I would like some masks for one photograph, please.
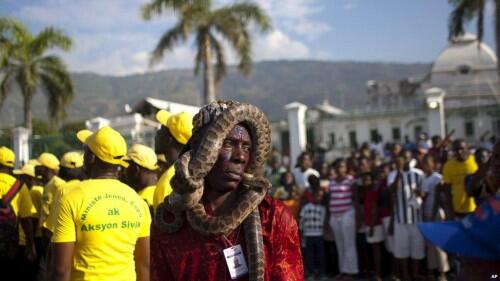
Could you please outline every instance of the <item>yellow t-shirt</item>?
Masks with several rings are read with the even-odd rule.
[[[36,216],[36,210],[32,202],[29,190],[24,183],[21,188],[13,198],[10,203],[13,211],[18,218],[26,218]],[[10,189],[15,182],[16,178],[8,174],[0,173],[0,196],[5,195]],[[19,245],[26,245],[25,233],[22,227],[19,227]]]
[[[90,179],[82,182],[61,198],[60,205],[52,238],[53,243],[75,242],[74,255],[71,276],[71,280],[136,280],[134,253],[136,241],[140,238],[149,236],[151,220],[149,209],[146,203],[133,189],[117,180],[113,179]]]
[[[54,176],[45,186],[43,195],[42,208],[42,213],[40,217],[40,225],[44,225],[43,224],[47,218],[50,212],[50,207],[52,203],[54,196],[59,188],[66,182],[60,178],[56,176]]]
[[[80,184],[80,180],[76,179],[73,179],[60,186],[55,192],[51,205],[49,206],[50,210],[49,214],[47,218],[43,223],[43,227],[53,232],[56,218],[57,218],[57,213],[59,209],[60,204],[59,204],[62,197],[73,189]]]
[[[454,159],[450,160],[446,162],[443,168],[443,179],[444,183],[451,185],[451,189],[453,210],[456,212],[464,213],[468,213],[472,212],[476,209],[476,205],[473,197],[467,195],[465,188],[465,176],[475,173],[478,167],[473,156],[470,156],[467,160],[462,162]]]
[[[37,237],[41,237],[41,227],[40,220],[43,210],[42,212],[43,196],[44,188],[41,186],[36,185],[31,187],[30,193],[32,201],[37,213],[37,217],[39,221],[38,225],[34,225],[33,227],[35,231],[35,236]]]
[[[175,170],[174,165],[171,165],[163,174],[160,178],[155,189],[153,199],[153,207],[156,209],[157,206],[163,202],[165,197],[169,195],[172,191],[172,189],[170,185],[170,181],[173,176],[174,176],[175,172]]]
[[[152,185],[145,188],[138,192],[139,195],[149,206],[153,206],[153,199],[156,187],[156,185]]]

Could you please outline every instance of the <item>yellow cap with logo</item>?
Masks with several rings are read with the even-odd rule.
[[[14,167],[15,161],[15,156],[14,152],[10,149],[4,146],[3,146],[1,147],[0,148],[0,165],[2,165],[8,167]]]
[[[125,160],[131,161],[144,168],[151,170],[155,170],[158,168],[157,161],[157,157],[153,149],[147,146],[140,144],[134,144],[128,151],[127,155],[125,158]]]
[[[156,120],[164,126],[168,128],[170,132],[177,141],[182,144],[186,144],[191,137],[192,133],[192,124],[193,116],[186,112],[181,112],[176,114],[172,114],[165,110],[159,110],[156,115]]]
[[[121,165],[127,168],[128,164],[124,159],[127,152],[127,146],[125,140],[120,133],[116,131],[110,127],[103,127],[96,132],[89,135],[88,132],[82,134],[80,130],[77,134],[78,139],[84,143],[99,159],[107,163],[118,165]]]
[[[60,165],[60,163],[57,157],[54,155],[50,153],[44,152],[37,159],[40,164],[41,165],[53,170],[58,170]]]
[[[65,153],[61,159],[61,166],[67,168],[71,169],[74,168],[79,168],[83,166],[83,155],[79,152],[75,151],[72,151]]]

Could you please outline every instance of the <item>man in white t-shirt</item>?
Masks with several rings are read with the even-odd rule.
[[[310,175],[314,175],[319,178],[319,172],[312,168],[312,162],[310,154],[307,152],[302,152],[299,156],[297,162],[299,167],[294,168],[292,172],[295,179],[296,183],[300,189],[301,192],[304,192],[308,187],[309,189],[309,184],[308,179]]]
[[[444,193],[442,190],[442,175],[436,172],[436,165],[434,157],[428,154],[422,159],[422,168],[425,174],[422,184],[422,196],[424,199],[422,206],[423,220],[426,222],[436,222],[443,221],[445,217],[444,214],[444,210],[440,207],[446,198],[443,197]],[[426,243],[427,265],[429,273],[438,272],[438,281],[446,280],[446,274],[449,270],[449,266],[447,256],[445,252],[429,243]]]

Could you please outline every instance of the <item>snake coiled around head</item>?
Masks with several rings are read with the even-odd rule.
[[[155,223],[158,228],[169,233],[178,231],[186,220],[193,229],[205,235],[228,235],[243,223],[247,245],[250,280],[264,280],[264,265],[263,246],[259,211],[257,207],[267,194],[270,184],[265,178],[257,177],[256,173],[262,169],[270,150],[271,136],[269,122],[265,114],[259,109],[253,105],[229,101],[218,101],[204,106],[193,120],[193,136],[190,142],[189,149],[183,153],[175,163],[175,174],[171,181],[173,191],[157,209],[155,219]],[[216,216],[211,216],[207,214],[201,201],[204,190],[204,180],[216,162],[224,140],[237,124],[243,124],[247,127],[252,138],[252,149],[250,161],[244,174],[242,183],[239,189],[235,207],[228,213]],[[165,222],[165,211],[173,214],[174,218],[171,222]]]

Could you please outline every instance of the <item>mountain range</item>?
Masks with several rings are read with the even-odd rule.
[[[252,103],[262,108],[268,115],[271,120],[278,120],[286,117],[283,105],[297,100],[309,106],[321,103],[326,99],[331,104],[344,109],[349,109],[366,104],[366,84],[367,80],[394,81],[411,77],[421,77],[429,72],[431,65],[426,63],[403,64],[399,63],[296,60],[292,61],[267,61],[255,63],[251,74],[247,77],[240,75],[235,67],[230,67],[219,89],[218,98],[231,99]],[[109,117],[126,114],[123,107],[127,104],[133,105],[145,97],[150,97],[194,105],[201,105],[202,76],[195,77],[191,69],[174,69],[169,70],[124,76],[109,76],[92,73],[71,73],[75,87],[75,98],[67,110],[68,115],[66,122],[79,121],[98,116]],[[11,93],[0,111],[0,128],[22,123],[22,100],[18,93]],[[46,100],[43,94],[37,94],[33,104],[34,118],[46,119]]]

